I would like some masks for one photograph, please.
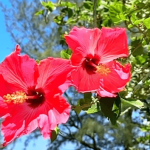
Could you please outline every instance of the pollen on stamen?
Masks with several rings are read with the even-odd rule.
[[[96,68],[98,69],[95,71],[101,75],[106,76],[111,72],[109,68],[105,65],[101,64],[102,65],[98,65]]]
[[[8,94],[3,96],[4,102],[9,103],[13,102],[15,104],[20,104],[26,101],[26,99],[28,99],[26,94],[24,94],[26,93],[21,91],[17,91],[12,94]]]

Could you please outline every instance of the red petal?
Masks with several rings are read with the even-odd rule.
[[[101,36],[98,42],[97,47],[95,51],[95,53],[101,57],[100,63],[104,63],[109,62],[117,58],[122,57],[127,57],[129,53],[128,50],[127,41],[127,37],[125,29],[121,28],[113,28],[115,29],[107,28],[102,28],[101,32]]]
[[[2,132],[4,134],[4,138],[5,142],[4,141],[3,146],[5,146],[11,142],[17,137],[21,136],[22,134],[22,132],[24,128],[24,123],[23,121],[19,128],[15,125],[17,124],[11,123],[5,126],[4,126],[2,122],[2,128],[1,126]]]
[[[101,31],[97,28],[93,29],[79,28],[75,27],[70,31],[69,35],[66,35],[65,38],[68,45],[71,49],[73,52],[73,54],[71,58],[72,62],[73,65],[77,65],[81,62],[82,58],[89,54],[90,54],[94,55],[94,51],[97,45],[97,42],[101,34]]]
[[[117,96],[114,92],[114,94],[105,90],[100,87],[97,91],[98,94],[102,97],[116,97]]]
[[[4,98],[0,97],[0,117],[1,117],[7,114],[8,108],[7,104],[3,102],[3,99]]]
[[[9,93],[9,94],[17,91],[21,89],[17,87],[16,86],[16,85],[9,83],[8,82],[4,80],[3,76],[0,74],[0,88],[1,86],[0,94],[1,98],[2,97],[7,94]]]
[[[41,88],[41,87],[45,90],[52,89],[50,90],[57,88],[65,82],[68,76],[68,73],[74,68],[71,65],[69,60],[58,58],[54,58],[48,57],[50,58],[45,59],[41,61],[40,60],[39,69],[39,73],[40,75],[38,79],[38,83],[36,87],[37,88]],[[64,90],[66,90],[65,88]]]
[[[38,119],[38,123],[40,128],[41,128],[41,132],[44,138],[49,138],[50,136],[50,130],[54,130],[57,126],[57,125],[62,123],[66,123],[69,117],[70,109],[70,107],[66,100],[62,97],[58,95],[53,99],[53,101],[51,102],[53,106],[53,108],[48,111],[48,116],[44,115],[40,115]]]
[[[98,91],[101,97],[102,96],[104,97],[104,95],[108,97],[107,92],[106,95],[105,94],[104,92],[106,91],[110,93],[114,94],[118,92],[119,92],[124,89],[126,85],[130,80],[131,77],[130,68],[131,67],[130,64],[126,64],[125,66],[122,66],[119,62],[113,61],[110,62],[105,65],[110,69],[111,72],[106,76],[103,76],[103,77],[100,83],[100,88],[101,86],[103,90],[99,89],[99,91]],[[101,95],[102,91],[103,93],[104,94]],[[114,95],[110,96],[113,97],[113,96]]]
[[[63,93],[71,86],[73,85],[72,79],[71,76],[71,71],[68,75],[66,80],[64,84],[60,85],[59,88]]]
[[[45,110],[45,107],[38,107],[34,109],[33,108],[29,106],[29,104],[25,102],[26,103],[18,104],[8,104],[7,107],[8,107],[7,112],[10,115],[4,118],[6,119],[2,122],[2,131],[4,135],[4,141],[5,139],[4,145],[6,145],[8,144],[16,138],[21,136],[25,134],[29,134],[30,133],[38,127],[38,124],[37,119],[41,113],[48,113],[48,110]],[[42,108],[42,112],[41,110]]]
[[[100,82],[99,84],[100,76],[97,74],[88,74],[86,70],[82,67],[77,67],[79,68],[71,72],[73,83],[75,87],[76,87],[79,92],[90,92],[95,91],[99,88]]]
[[[28,58],[30,57],[26,55],[20,56],[19,53],[20,51],[17,45],[16,51],[11,54],[12,55],[7,56],[5,60],[0,64],[0,74],[2,74],[5,80],[9,83],[13,84],[21,90],[27,92],[28,87],[33,86],[35,86],[37,81],[38,73],[37,69],[37,65],[34,59]]]
[[[0,88],[1,86],[0,95],[0,117],[1,117],[7,114],[8,112],[8,107],[6,103],[4,103],[3,98],[3,96],[9,93],[11,93],[21,90],[17,87],[16,86],[16,85],[6,82],[1,74],[0,75]]]

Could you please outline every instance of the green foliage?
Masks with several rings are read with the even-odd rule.
[[[99,103],[98,102],[96,103],[91,105],[90,109],[89,107],[88,110],[85,112],[88,114],[99,112],[100,108],[99,107]]]
[[[144,21],[143,19],[143,24],[145,25],[147,29],[150,29],[150,16],[148,19],[147,17]]]
[[[47,10],[51,12],[56,8],[54,3],[50,1],[47,2],[41,1],[41,3]]]
[[[92,104],[92,94],[90,93],[86,93],[85,92],[84,97],[83,99],[79,99],[78,102],[77,106],[74,106],[73,108],[76,112],[78,115],[81,111],[82,110],[86,111],[87,110],[88,111],[88,108],[89,110]],[[93,107],[92,105],[92,109],[95,109]],[[88,112],[86,113],[90,113],[90,111]],[[93,105],[95,105],[94,102]]]
[[[125,13],[126,13],[126,7],[121,3],[116,2],[112,4],[109,6],[109,14],[110,18],[113,22],[117,24],[123,21],[127,20]]]
[[[61,58],[68,59],[70,59],[71,55],[71,50],[67,49],[68,50],[62,50],[60,53]]]
[[[134,99],[130,99],[124,100],[126,99],[121,98],[121,101],[124,103],[128,104],[132,106],[134,106],[140,109],[143,107],[144,107],[144,103],[139,100]]]
[[[44,11],[45,10],[41,10],[35,13],[36,16],[41,15],[43,15]]]

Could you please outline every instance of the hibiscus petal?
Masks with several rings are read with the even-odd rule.
[[[24,123],[23,121],[22,125],[20,125],[19,129],[17,125],[16,127],[16,124],[12,123],[10,123],[5,126],[2,124],[1,127],[2,132],[4,135],[4,139],[5,143],[4,141],[3,146],[5,146],[9,144],[11,142],[16,138],[24,134],[22,133],[24,132],[22,132],[24,128]]]
[[[50,88],[51,89],[51,93],[53,89],[57,88],[61,85],[66,81],[68,77],[68,73],[73,69],[69,60],[58,58],[54,58],[48,57],[50,58],[45,59],[41,61],[40,60],[39,69],[39,73],[40,75],[38,79],[38,83],[36,87],[37,88],[41,88],[41,86],[44,90],[44,92],[47,88],[48,92]],[[64,92],[67,89],[63,89]],[[67,85],[66,88],[68,87]]]
[[[88,74],[86,70],[82,67],[78,67],[77,69],[71,72],[72,80],[73,80],[73,84],[79,92],[90,92],[95,91],[99,88],[100,82],[99,84],[100,76],[97,74]]]
[[[38,117],[37,121],[38,120],[39,127],[41,130],[41,134],[42,132],[43,137],[47,139],[48,137],[49,139],[51,134],[50,129],[50,125],[49,120],[47,115],[43,114],[42,114]]]
[[[51,102],[53,106],[53,109],[50,110],[48,114],[49,118],[49,120],[51,123],[51,130],[54,130],[57,125],[59,124],[66,123],[69,118],[70,111],[71,109],[69,104],[63,97],[58,94],[56,95],[55,96],[53,100],[53,102]]]
[[[68,45],[71,49],[73,52],[72,56],[71,57],[72,63],[73,65],[77,65],[81,62],[82,58],[88,55],[89,54],[90,54],[94,55],[94,51],[97,45],[97,41],[98,41],[101,34],[101,31],[97,28],[93,29],[79,28],[75,27],[70,31],[69,35],[66,35],[65,38]]]
[[[101,36],[97,44],[97,48],[95,49],[95,53],[101,57],[100,63],[104,63],[109,62],[117,58],[122,57],[127,57],[129,55],[127,43],[127,37],[126,32],[124,28],[113,28],[115,29],[109,28],[102,28],[101,32]]]
[[[17,85],[9,83],[8,82],[4,80],[3,76],[0,74],[0,88],[1,86],[0,94],[1,98],[2,97],[7,94],[10,93],[12,93],[18,90],[19,90],[21,89],[15,86]]]
[[[5,60],[0,64],[0,74],[2,74],[5,80],[10,83],[13,84],[21,90],[27,92],[28,87],[32,86],[36,86],[35,85],[37,81],[38,74],[36,61],[33,59],[29,58],[29,56],[27,55],[19,56],[20,50],[18,46],[16,48],[16,51],[11,54],[12,55],[7,56]]]
[[[18,137],[22,136],[22,135],[31,133],[34,130],[38,127],[37,119],[39,116],[41,112],[42,111],[37,111],[40,109],[38,108],[34,109],[29,106],[26,102],[22,104],[8,104],[7,107],[7,114],[10,114],[8,115],[7,115],[2,123],[2,130],[4,137],[5,142],[4,143],[5,146]],[[46,111],[44,110],[43,110],[44,112]]]
[[[53,98],[53,100],[50,95],[49,100],[47,96],[47,101],[45,105],[46,110],[49,106],[51,106],[48,112],[48,116],[44,114],[40,115],[38,118],[38,123],[41,130],[41,132],[44,138],[49,138],[50,136],[50,130],[54,130],[57,126],[57,125],[62,123],[66,123],[69,117],[70,110],[70,106],[66,100],[61,96],[58,94],[56,94]]]
[[[1,117],[7,114],[8,107],[6,103],[3,102],[3,98],[1,96],[0,99],[0,117]]]
[[[100,87],[97,91],[98,94],[102,97],[116,97],[117,96],[114,92],[114,94],[105,90],[104,89]]]
[[[112,61],[106,64],[105,65],[110,69],[110,73],[106,76],[103,76],[103,77],[100,82],[100,87],[98,92],[100,96],[106,96],[109,97],[108,95],[109,95],[109,93],[110,93],[115,94],[115,93],[119,92],[124,89],[126,85],[130,80],[131,77],[130,68],[131,67],[130,64],[125,64],[127,65],[123,66],[118,62],[114,61]],[[111,97],[115,96],[116,95],[111,95],[113,96],[110,96]],[[110,92],[108,93],[107,92],[108,92]]]

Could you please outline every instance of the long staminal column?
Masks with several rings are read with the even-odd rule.
[[[12,94],[8,94],[3,96],[4,102],[9,103],[13,102],[15,104],[20,104],[24,102],[29,99],[38,99],[43,96],[41,95],[43,94],[39,94],[37,91],[36,94],[37,95],[33,95],[29,96],[25,94],[27,93],[21,91],[17,91]]]

